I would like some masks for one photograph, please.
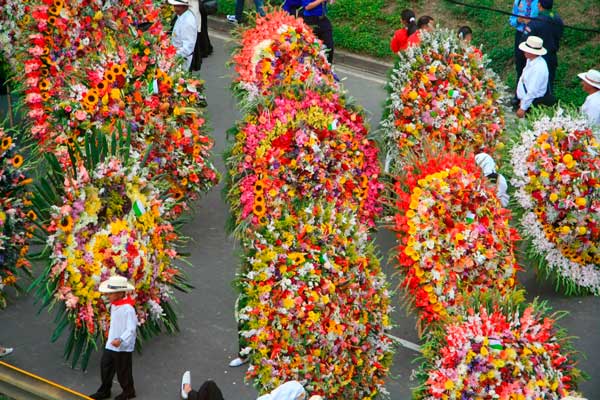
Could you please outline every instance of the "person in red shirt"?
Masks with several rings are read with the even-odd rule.
[[[402,11],[401,16],[402,21],[406,27],[396,31],[393,36],[390,43],[390,48],[394,54],[404,50],[405,50],[410,46],[418,45],[420,41],[415,13],[412,10],[406,9]]]

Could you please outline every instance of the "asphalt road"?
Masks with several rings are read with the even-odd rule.
[[[193,240],[187,245],[193,267],[186,270],[195,288],[190,294],[178,294],[181,332],[173,336],[161,336],[145,344],[143,354],[134,354],[134,374],[138,398],[144,400],[164,400],[177,399],[181,373],[191,369],[194,386],[198,386],[206,379],[214,379],[221,388],[227,400],[248,400],[257,398],[256,390],[243,382],[245,367],[229,368],[227,364],[237,351],[237,336],[233,313],[236,294],[230,284],[236,272],[240,250],[234,241],[225,234],[224,225],[228,211],[218,186],[197,203],[194,216],[183,232]],[[15,353],[6,359],[10,363],[85,393],[93,393],[99,384],[99,369],[100,353],[93,355],[87,371],[73,370],[62,358],[63,340],[53,344],[49,341],[53,328],[52,315],[45,311],[38,315],[32,296],[25,296],[14,300],[8,308],[0,313],[0,344],[15,347]],[[600,298],[586,297],[564,297],[555,293],[547,283],[537,282],[533,273],[529,271],[521,274],[520,278],[526,287],[531,298],[537,296],[547,300],[555,309],[571,311],[561,322],[572,336],[576,336],[575,348],[588,356],[579,365],[593,378],[580,387],[589,400],[600,400]],[[206,80],[206,93],[208,100],[208,116],[216,140],[215,159],[220,172],[224,172],[221,154],[225,147],[225,133],[239,117],[235,102],[228,89],[232,75],[224,66],[229,56],[231,43],[214,34],[211,39],[216,52],[204,62],[201,77]],[[337,65],[337,74],[342,77],[349,94],[371,113],[371,125],[376,128],[386,96],[381,78]],[[416,384],[409,379],[415,365],[411,362],[419,354],[399,346],[387,386],[393,400],[410,399],[410,387]],[[396,336],[412,342],[418,342],[414,318],[405,314],[396,295],[394,318],[396,325],[392,333]],[[376,237],[385,266],[395,239],[389,232],[381,231]],[[399,283],[391,267],[386,264],[385,268],[393,288]],[[113,395],[120,392],[117,384],[113,389]]]

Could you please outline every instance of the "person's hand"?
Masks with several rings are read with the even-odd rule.
[[[187,393],[191,392],[192,388],[190,384],[184,384],[183,386],[183,390],[186,394]]]
[[[121,342],[122,344],[121,339],[118,339],[118,338],[111,341],[111,345],[118,348],[119,346],[120,348]]]
[[[528,24],[528,23],[530,20],[529,18],[523,17],[518,17],[517,20],[519,23]]]
[[[519,108],[516,113],[516,116],[519,118],[524,118],[526,111],[520,108]]]

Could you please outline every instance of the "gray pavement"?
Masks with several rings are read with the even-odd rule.
[[[240,249],[223,231],[228,208],[220,195],[221,186],[215,188],[197,203],[194,216],[183,232],[194,240],[187,245],[193,268],[187,268],[187,272],[195,288],[190,294],[178,294],[181,332],[173,336],[162,336],[145,343],[143,354],[134,355],[134,373],[138,398],[144,400],[164,400],[177,399],[181,373],[188,369],[192,371],[193,382],[198,385],[205,379],[214,379],[222,389],[226,400],[248,400],[256,398],[257,391],[243,382],[245,367],[229,368],[227,364],[237,351],[237,339],[233,311],[236,294],[230,284],[236,271]],[[62,358],[63,340],[56,343],[48,342],[53,330],[52,315],[44,311],[37,316],[37,307],[30,295],[13,301],[9,308],[0,313],[0,344],[15,347],[15,353],[6,359],[10,363],[85,393],[93,393],[99,384],[99,353],[92,356],[88,371],[72,370]],[[581,389],[590,400],[600,399],[600,298],[586,297],[564,297],[555,293],[549,284],[537,282],[533,272],[524,272],[520,277],[531,297],[538,296],[549,301],[555,309],[571,311],[561,322],[571,335],[581,337],[574,342],[577,349],[589,357],[579,364],[593,379],[583,384]],[[204,62],[201,77],[206,80],[206,93],[208,100],[208,117],[214,130],[213,135],[216,140],[215,159],[220,172],[224,172],[221,154],[225,147],[225,132],[239,117],[235,102],[228,89],[231,79],[224,66],[229,56],[230,43],[212,33],[212,40],[216,52]],[[382,78],[338,65],[337,70],[350,94],[371,113],[372,127],[377,126],[385,99]],[[404,348],[398,348],[387,386],[393,400],[404,400],[410,397],[412,361],[419,354]],[[396,336],[416,343],[415,319],[403,312],[397,295],[393,303],[398,305],[394,314],[395,328],[392,333]],[[397,285],[398,277],[393,275],[393,267],[385,265],[394,243],[393,235],[381,230],[376,239],[381,251],[382,259],[392,287]],[[116,384],[112,393],[120,393]]]

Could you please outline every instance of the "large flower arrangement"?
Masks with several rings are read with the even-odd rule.
[[[255,27],[245,30],[242,34],[240,48],[233,54],[233,60],[237,74],[236,85],[240,91],[253,98],[257,96],[269,94],[273,88],[291,85],[325,85],[331,87],[336,85],[330,64],[328,63],[321,43],[302,19],[296,18],[283,11],[272,11],[265,16],[256,18]]]
[[[307,201],[297,207],[284,209],[279,217],[271,220],[254,235],[243,241],[246,251],[242,268],[241,284],[246,306],[239,312],[243,327],[241,333],[248,345],[252,364],[247,373],[261,391],[267,391],[290,379],[309,381],[306,389],[315,394],[320,393],[331,399],[356,399],[371,398],[383,390],[383,378],[386,374],[391,360],[391,343],[383,331],[391,326],[388,319],[390,309],[386,281],[368,237],[368,231],[356,218],[352,212],[338,211],[334,204],[326,201]]]
[[[64,305],[63,323],[56,328],[59,333],[65,325],[70,324],[73,332],[67,345],[72,349],[73,341],[80,341],[79,348],[85,347],[83,363],[84,367],[98,337],[106,337],[109,325],[109,312],[98,291],[99,283],[111,275],[118,274],[126,277],[135,285],[136,309],[144,338],[157,333],[163,327],[170,331],[176,330],[176,317],[171,308],[172,288],[186,288],[185,282],[175,262],[179,256],[174,244],[178,238],[171,223],[165,220],[164,216],[171,204],[164,202],[154,184],[146,178],[147,174],[136,161],[127,166],[116,158],[108,158],[89,172],[82,164],[78,166],[76,176],[66,175],[64,193],[58,204],[50,207],[50,217],[44,228],[48,236],[47,243],[49,258],[48,266],[39,279],[41,289],[38,293],[44,300],[44,304],[60,303]],[[74,365],[79,355],[75,354],[73,361]]]
[[[237,224],[248,218],[252,224],[264,224],[268,218],[278,218],[280,213],[291,202],[314,197],[325,199],[340,207],[357,212],[360,221],[372,226],[381,209],[378,200],[383,185],[378,181],[379,169],[377,149],[372,141],[367,138],[367,131],[361,110],[348,104],[345,99],[334,92],[323,90],[319,92],[307,90],[298,92],[290,91],[267,101],[265,106],[259,105],[254,111],[247,114],[236,135],[236,139],[228,158],[228,164],[231,183],[229,197],[233,214]]]
[[[397,197],[394,229],[398,238],[397,259],[404,278],[402,284],[411,294],[412,303],[420,313],[420,323],[427,325],[457,311],[465,296],[495,287],[502,293],[514,287],[518,266],[514,256],[514,242],[518,237],[515,231],[509,226],[510,212],[502,207],[495,195],[495,190],[482,178],[473,158],[449,154],[443,154],[407,167],[405,176],[395,184],[395,193]]]
[[[469,146],[477,150],[494,149],[504,125],[504,121],[498,100],[502,88],[498,86],[499,79],[495,73],[486,67],[486,63],[474,48],[466,47],[459,42],[454,32],[443,29],[439,29],[432,33],[421,33],[421,44],[399,53],[399,59],[394,66],[388,86],[389,96],[384,118],[381,124],[381,132],[387,155],[386,165],[394,172],[399,172],[405,163],[404,158],[411,152],[421,152],[424,139],[448,146],[448,150],[461,151]]]
[[[416,393],[415,398],[431,400],[438,399],[561,399],[575,389],[580,373],[574,366],[572,350],[564,332],[555,326],[555,316],[547,316],[547,308],[544,304],[534,303],[527,306],[481,306],[467,309],[425,346],[424,355],[430,360],[423,365],[421,376],[423,385]]]
[[[0,0],[0,59],[3,59],[13,67],[17,66],[15,55],[15,47],[14,43],[21,38],[22,33],[21,31],[23,24],[27,24],[30,18],[29,16],[26,16],[30,9],[29,2],[27,1],[4,0]]]
[[[201,81],[186,77],[180,67],[174,63],[175,49],[170,44],[167,33],[158,19],[158,9],[149,1],[136,1],[120,3],[107,8],[95,1],[73,4],[57,0],[50,5],[44,4],[35,7],[33,13],[37,22],[30,27],[34,31],[26,48],[29,57],[25,62],[25,102],[34,125],[32,131],[42,144],[44,151],[54,151],[63,165],[71,163],[68,147],[74,143],[84,144],[85,133],[98,132],[119,138],[127,137],[133,148],[141,153],[149,152],[149,171],[152,175],[165,174],[173,195],[191,201],[197,193],[207,190],[217,181],[216,170],[207,159],[214,142],[203,133],[204,120],[198,108],[204,102]],[[150,26],[143,32],[140,22],[147,22]],[[181,193],[192,194],[184,197]]]
[[[517,139],[517,144],[511,151],[511,161],[514,172],[512,182],[517,189],[515,196],[521,209],[520,227],[523,234],[531,243],[529,255],[537,259],[540,268],[557,279],[568,294],[588,291],[600,296],[600,141],[596,138],[584,119],[560,111],[553,117],[543,117],[534,123],[533,129],[522,132]]]
[[[29,177],[30,161],[27,155],[30,151],[25,144],[22,136],[19,132],[0,126],[0,309],[6,307],[6,299],[4,293],[4,288],[10,286],[17,286],[17,281],[20,271],[29,274],[30,263],[26,258],[29,247],[28,243],[34,229],[33,222],[37,217],[36,213],[28,207],[31,205],[31,194],[28,186],[31,181]]]

